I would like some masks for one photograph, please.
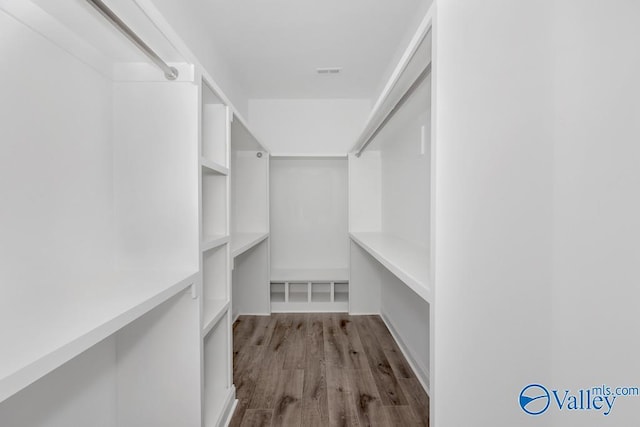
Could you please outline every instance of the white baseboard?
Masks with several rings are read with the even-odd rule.
[[[236,407],[239,401],[236,398],[235,387],[236,386],[232,385],[225,401],[225,403],[217,424],[217,426],[222,427],[227,427],[230,423],[234,413]]]
[[[431,396],[429,384],[430,382],[429,370],[420,363],[413,357],[413,353],[410,346],[405,343],[388,317],[385,313],[381,313],[381,317],[400,349],[405,358],[416,375],[418,380],[427,394],[427,395]]]

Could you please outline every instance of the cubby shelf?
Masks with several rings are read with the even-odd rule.
[[[205,337],[228,311],[230,304],[230,300],[214,299],[205,299],[203,301],[203,319],[202,326],[203,324],[202,336]]]
[[[395,275],[425,301],[431,302],[432,297],[428,270],[429,253],[427,249],[408,241],[389,234],[372,232],[349,232],[351,239],[355,242]]]
[[[231,239],[231,249],[232,257],[234,258],[243,253],[247,251],[269,237],[269,232],[258,232],[256,233],[238,233],[232,234]]]
[[[329,269],[325,270],[307,269],[274,270],[270,285],[270,300],[272,312],[346,312],[349,308],[349,292],[348,269]],[[306,277],[313,277],[312,281]]]
[[[225,175],[225,176],[229,174],[229,169],[226,167],[220,164],[203,157],[202,156],[200,161],[204,173],[212,173],[220,175]]]
[[[25,387],[122,328],[193,284],[197,277],[197,272],[189,271],[159,272],[144,272],[118,273],[107,277],[89,278],[84,281],[92,286],[69,286],[64,289],[51,290],[34,298],[33,294],[25,295],[22,303],[14,299],[7,301],[0,306],[3,319],[9,319],[15,327],[2,328],[1,342],[18,344],[3,347],[0,363],[0,403]]]

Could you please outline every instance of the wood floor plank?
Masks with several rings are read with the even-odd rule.
[[[392,368],[365,316],[351,316],[357,326],[360,338],[363,344],[370,368],[377,386],[383,405],[387,406],[392,405],[397,406],[409,404],[403,392]]]
[[[345,370],[345,373],[348,377],[351,387],[351,392],[353,396],[358,414],[358,418],[361,426],[375,426],[384,427],[388,425],[386,417],[375,381],[369,368],[360,370]]]
[[[289,314],[282,314],[275,317],[275,325],[271,337],[267,346],[267,352],[270,354],[279,354],[283,362],[284,359],[284,352],[288,343],[287,338],[291,331],[291,326],[293,322],[293,316]]]
[[[334,329],[337,335],[338,342],[343,348],[342,352],[344,359],[344,367],[350,369],[368,369],[367,359],[358,332],[357,327],[353,323],[350,316],[345,313],[337,313],[332,316],[333,318]]]
[[[324,340],[323,315],[319,314],[309,314],[307,322],[306,351],[306,358],[307,364],[314,364],[318,360],[325,360],[324,347]]]
[[[396,342],[380,316],[365,316],[366,319],[375,335],[397,378],[415,378],[415,374],[409,365]]]
[[[342,344],[338,330],[338,328],[335,323],[332,315],[328,315],[324,317],[323,326],[323,334],[325,359],[328,367],[344,368],[346,365],[346,359],[347,359],[344,346]]]
[[[242,351],[234,355],[233,376],[236,389],[236,397],[239,399],[246,399],[250,400],[255,389],[258,380],[260,376],[263,360],[264,346],[245,346]]]
[[[234,381],[238,403],[230,424],[232,427],[269,425],[310,427],[341,426],[428,426],[429,399],[416,378],[398,378],[401,373],[401,363],[405,363],[401,353],[396,353],[400,359],[394,363],[393,342],[389,342],[389,333],[381,328],[381,320],[375,316],[349,316],[345,314],[318,313],[314,314],[274,314],[270,316],[240,316],[240,324],[234,324]],[[348,368],[363,365],[363,369],[354,370]],[[282,369],[290,366],[301,369]],[[358,358],[362,355],[364,363]]]
[[[242,424],[245,413],[246,415],[247,408],[249,404],[249,401],[245,399],[238,399],[238,402],[234,411],[234,413],[228,427],[240,427]]]
[[[292,317],[292,324],[287,338],[288,344],[284,356],[283,369],[304,369],[306,362],[307,327],[308,323],[308,315],[304,314],[297,314]]]
[[[289,427],[300,426],[302,421],[302,403],[304,376],[304,370],[300,369],[282,370],[275,394],[272,422],[272,426],[282,426]]]
[[[332,427],[337,427],[360,426],[351,387],[343,369],[338,367],[327,365],[326,369],[327,377],[327,385],[329,424]]]
[[[270,340],[277,321],[277,319],[271,316],[251,316],[256,318],[255,328],[253,332],[250,336],[248,340],[248,345],[256,346],[260,346],[267,345]]]
[[[384,409],[390,426],[414,427],[419,425],[413,416],[412,409],[408,406],[385,406]]]
[[[303,413],[302,426],[319,427],[326,427],[329,423],[327,389],[326,370],[324,347],[323,318],[327,316],[323,314],[308,314],[307,319],[306,350],[305,361],[305,371],[303,397]]]
[[[262,362],[262,368],[249,404],[247,409],[273,409],[274,405],[274,397],[280,377],[282,373],[282,357],[276,352],[267,352],[265,348],[264,360]]]
[[[233,348],[234,352],[239,351],[243,346],[248,345],[249,338],[255,329],[257,321],[256,316],[239,316],[237,320],[233,323]]]
[[[421,385],[417,379],[413,378],[411,379],[399,379],[399,382],[408,400],[419,426],[428,427],[429,425],[429,398]]]
[[[244,416],[240,425],[242,427],[270,427],[272,424],[272,420],[273,410],[255,409],[251,409],[246,411]]]
[[[324,427],[329,424],[328,401],[327,389],[326,370],[324,359],[319,358],[309,359],[304,372],[303,403],[302,426]]]

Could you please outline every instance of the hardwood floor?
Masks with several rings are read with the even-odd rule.
[[[350,316],[346,314],[323,314],[274,314],[270,316],[240,316],[234,325],[234,380],[237,390],[238,405],[231,421],[230,426],[301,426],[305,427],[346,426],[428,426],[429,399],[379,316]]]

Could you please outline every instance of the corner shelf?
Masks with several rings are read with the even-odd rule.
[[[210,173],[227,176],[229,173],[229,169],[226,167],[220,164],[210,160],[204,157],[201,157],[200,162],[204,173]]]
[[[2,328],[1,342],[21,344],[3,347],[0,368],[0,402],[72,359],[195,283],[198,272],[189,271],[149,272],[127,272],[115,273],[107,277],[89,278],[84,282],[91,283],[90,287],[70,286],[50,292],[41,298],[25,295],[24,305],[12,300],[10,307],[4,303],[1,312],[15,327]],[[30,310],[10,309],[28,306]]]
[[[236,233],[231,235],[231,249],[232,259],[243,253],[247,251],[269,237],[269,232],[253,232],[251,233]]]
[[[206,337],[208,334],[227,312],[230,305],[230,301],[221,299],[209,299],[203,298],[203,319],[202,323],[203,327],[201,336]]]
[[[401,280],[411,289],[426,302],[430,303],[432,299],[431,287],[429,281],[429,271],[428,267],[429,251],[413,243],[386,233],[368,232],[349,232],[350,238]]]
[[[230,238],[228,235],[207,235],[202,238],[201,247],[201,252],[205,252],[223,245],[229,242]]]

